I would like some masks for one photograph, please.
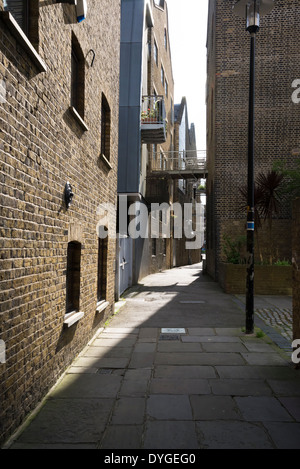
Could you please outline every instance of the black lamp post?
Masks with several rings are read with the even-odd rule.
[[[274,0],[238,0],[233,9],[236,14],[246,20],[246,29],[250,34],[251,38],[250,59],[250,79],[249,102],[248,144],[248,185],[247,208],[247,253],[248,255],[246,297],[246,334],[252,334],[254,330],[254,204],[254,138],[255,134],[254,129],[255,86],[255,45],[256,33],[258,32],[260,24],[260,16],[264,15],[270,12],[274,5]]]

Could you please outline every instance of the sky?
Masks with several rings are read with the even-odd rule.
[[[169,19],[169,29],[174,80],[175,84],[175,104],[179,104],[184,96],[186,97],[188,110],[189,124],[194,123],[196,131],[197,150],[206,150],[206,107],[205,103],[206,81],[206,42],[207,26],[208,0],[167,0]]]

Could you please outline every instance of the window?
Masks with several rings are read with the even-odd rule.
[[[71,64],[71,106],[73,106],[83,120],[84,117],[84,97],[85,63],[83,54],[77,39],[73,34],[72,41]]]
[[[108,243],[108,238],[103,239],[99,238],[98,243],[98,275],[97,294],[97,298],[98,302],[106,300],[107,280],[107,265]]]
[[[167,49],[167,43],[168,45],[167,36],[167,30],[165,27],[164,34],[164,44],[166,51]]]
[[[158,47],[156,42],[154,39],[154,60],[156,64],[157,66],[158,64]]]
[[[31,43],[38,52],[39,40],[38,28],[39,14],[39,0],[4,0],[4,10],[10,12]]]
[[[109,162],[110,158],[110,140],[111,118],[111,113],[109,105],[105,96],[102,93],[101,115],[101,155],[104,155]]]
[[[80,292],[80,275],[81,253],[81,244],[78,242],[71,242],[68,244],[67,259],[67,264],[66,287],[66,313],[79,312]]]
[[[156,256],[156,245],[157,241],[156,238],[152,238],[152,256]]]
[[[168,96],[168,83],[166,79],[165,81],[165,94],[167,98]]]
[[[28,0],[4,0],[4,10],[9,11],[10,11],[19,25],[26,35],[28,35],[29,23],[28,24],[29,14],[28,10],[29,8],[29,4]]]
[[[164,86],[165,77],[165,74],[163,66],[161,66],[161,81]]]

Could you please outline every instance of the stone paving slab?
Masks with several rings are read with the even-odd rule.
[[[275,447],[264,427],[251,423],[243,421],[204,421],[202,422],[197,422],[197,429],[200,435],[200,447],[204,449],[274,449]]]
[[[14,449],[22,448],[111,449],[226,449],[300,448],[300,374],[292,366],[289,355],[268,337],[246,336],[243,330],[244,315],[232,296],[224,294],[214,282],[198,276],[197,269],[188,267],[151,276],[131,294],[135,300],[129,298],[124,314],[115,315],[107,328],[103,328],[74,362],[65,375],[47,397],[43,405],[9,442],[8,447]],[[185,333],[178,333],[175,341],[163,334],[162,328],[185,328]],[[180,303],[188,300],[199,302],[192,304]]]

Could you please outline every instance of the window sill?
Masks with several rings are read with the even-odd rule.
[[[47,72],[47,67],[45,63],[35,49],[27,37],[14,18],[12,14],[8,11],[0,11],[0,19],[2,19],[12,34],[23,48],[28,54],[37,67],[40,72]]]
[[[104,154],[100,154],[100,158],[106,165],[109,169],[112,169],[112,166],[108,159],[106,158]]]
[[[99,313],[101,312],[109,306],[109,302],[108,302],[104,300],[97,303],[97,305],[96,312]]]
[[[84,312],[70,312],[72,313],[67,313],[65,316],[64,323],[64,327],[68,328],[79,321],[84,316]]]
[[[77,111],[73,106],[70,106],[69,110],[73,116],[82,128],[84,131],[88,131],[89,129],[86,124]]]

